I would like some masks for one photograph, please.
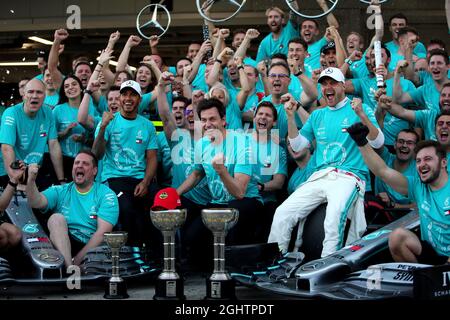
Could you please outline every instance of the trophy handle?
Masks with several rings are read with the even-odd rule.
[[[142,37],[146,39],[150,39],[150,37],[146,36],[142,31],[145,27],[150,26],[156,27],[162,31],[163,32],[158,35],[158,38],[161,38],[168,30],[171,23],[171,17],[170,13],[166,7],[160,4],[152,4],[145,6],[138,14],[136,20],[136,27],[138,32]],[[157,20],[158,7],[164,10],[167,15],[168,20],[165,28],[162,27]],[[145,10],[150,8],[154,7],[152,16],[151,20],[150,20],[145,23],[141,25],[140,22],[140,18],[142,14],[143,14]]]
[[[326,11],[316,15],[308,15],[300,12],[300,11],[293,7],[292,2],[293,4],[294,0],[285,0],[286,3],[289,7],[291,11],[300,16],[306,18],[311,19],[315,19],[320,18],[327,15],[334,10],[334,9],[338,3],[339,0],[328,0],[329,4],[330,2],[329,10]],[[297,3],[299,2],[301,1],[297,1]]]
[[[360,2],[368,4],[371,4],[371,0],[360,0]],[[389,1],[387,0],[378,0],[379,5],[380,4]]]
[[[207,0],[202,3],[200,2],[203,0],[196,0],[197,9],[202,18],[206,20],[214,23],[218,23],[223,22],[229,20],[239,13],[242,8],[245,4],[247,0],[227,0],[228,2],[236,7],[235,11],[230,15],[222,19],[214,19],[210,17],[209,18],[205,12],[205,8],[211,8],[215,3],[221,1],[219,0]]]

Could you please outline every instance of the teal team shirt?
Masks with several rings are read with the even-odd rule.
[[[316,169],[319,170],[330,167],[333,167],[354,173],[362,179],[366,181],[366,189],[370,188],[370,182],[369,171],[363,160],[360,152],[357,146],[348,133],[342,130],[361,120],[352,109],[348,97],[340,103],[344,105],[337,109],[327,107],[313,111],[301,130],[302,135],[311,142],[316,140]],[[375,127],[379,128],[372,109],[363,103],[363,109],[369,119]]]
[[[78,112],[78,108],[72,107],[67,103],[56,106],[53,112],[54,119],[57,132],[63,131],[72,123],[78,123],[77,118]],[[80,150],[87,146],[81,142],[77,142],[72,139],[73,135],[82,135],[86,137],[88,133],[81,124],[77,124],[77,126],[71,129],[70,133],[65,137],[59,140],[61,146],[62,154],[66,156],[74,158]]]
[[[308,51],[309,55],[310,56],[305,59],[305,64],[309,65],[312,69],[313,70],[320,69],[321,67],[320,62],[321,48],[327,44],[328,42],[326,38],[322,37],[321,39],[311,44],[308,44]]]
[[[415,111],[415,120],[414,127],[419,127],[423,129],[424,130],[425,140],[435,140],[436,142],[437,138],[435,132],[435,122],[436,116],[440,114],[439,110],[433,109],[428,109],[424,110],[419,110]]]
[[[360,96],[365,104],[367,104],[374,112],[377,107],[377,103],[375,99],[375,94],[378,89],[375,77],[369,77],[367,78],[355,79],[351,80],[354,87],[354,94]],[[385,145],[393,145],[398,134],[402,130],[410,127],[408,121],[400,119],[388,113],[387,113],[384,119],[383,132],[385,136]],[[400,82],[403,92],[408,92],[410,93],[416,91],[416,89],[413,83],[407,79],[401,78]],[[385,81],[387,96],[393,96],[393,87],[394,79],[390,78]],[[404,104],[403,107],[408,106]]]
[[[132,177],[140,180],[144,177],[146,166],[146,150],[158,150],[156,131],[153,124],[147,119],[139,115],[133,120],[128,120],[122,117],[119,111],[107,126],[105,132],[106,149],[103,159],[102,180],[103,182],[110,178],[117,177]],[[96,137],[99,130],[99,125],[96,131]]]
[[[261,183],[263,184],[272,180],[274,174],[279,174],[287,176],[287,161],[286,152],[283,147],[269,139],[269,141],[265,142],[257,141],[257,137],[253,135],[248,135],[251,142],[252,159],[256,160],[253,166],[253,177],[257,183]],[[264,192],[262,193],[263,203],[276,202],[277,200],[275,192]]]
[[[53,109],[58,105],[59,99],[60,98],[58,93],[56,91],[55,94],[51,95],[46,95],[44,100],[43,104],[48,106],[52,109]]]
[[[51,109],[46,106],[42,106],[36,114],[34,118],[30,118],[24,111],[23,104],[6,109],[3,114],[1,126],[0,139],[0,144],[7,144],[13,147],[16,159],[21,160],[28,164],[36,163],[41,164],[42,158],[47,146],[49,140],[57,139],[57,132],[55,126],[54,118]],[[0,167],[2,171],[0,175],[5,175],[4,167]]]
[[[177,129],[172,135],[169,145],[171,153],[172,169],[172,187],[177,188],[186,180],[195,169],[195,145],[196,143],[188,130],[182,129]],[[207,178],[205,176],[195,187],[188,192],[184,194],[185,197],[197,204],[202,205],[208,204],[211,200],[211,195],[208,186]]]
[[[378,193],[386,192],[391,199],[396,203],[403,204],[408,204],[412,203],[412,200],[396,191],[391,187],[379,178],[375,176],[375,194],[380,194]],[[394,162],[396,158],[396,155],[392,154],[385,147],[381,156],[385,162],[388,167],[394,168]],[[408,166],[405,171],[401,172],[404,176],[409,177],[414,177],[417,173],[414,159],[411,159]]]
[[[117,223],[119,214],[118,200],[116,194],[109,188],[106,185],[95,183],[87,193],[80,193],[76,188],[75,184],[72,182],[67,184],[58,186],[53,186],[45,190],[42,194],[47,198],[48,204],[44,211],[50,211],[63,214],[67,222],[70,234],[76,239],[83,243],[87,243],[97,230],[97,222],[99,218],[109,223],[113,226]]]
[[[205,173],[212,198],[211,203],[220,204],[228,204],[231,200],[236,200],[228,191],[219,176],[214,169],[212,165],[212,160],[216,154],[223,153],[225,158],[225,166],[230,175],[234,178],[236,174],[244,174],[251,177],[246,189],[245,198],[255,198],[262,202],[257,186],[257,184],[253,177],[252,153],[248,137],[235,131],[227,131],[226,138],[218,145],[212,144],[208,137],[205,137],[197,143],[195,153],[195,169]]]
[[[269,59],[273,54],[280,53],[287,55],[288,53],[288,44],[290,40],[299,36],[298,31],[289,20],[288,23],[284,26],[278,39],[273,39],[273,34],[269,33],[261,42],[259,46],[257,54],[256,61],[259,62],[265,59]]]
[[[171,186],[172,176],[172,168],[173,164],[172,164],[170,148],[167,141],[166,136],[163,131],[156,134],[157,135],[158,151],[157,155],[159,172],[161,171],[159,183],[162,187],[167,187]]]
[[[309,179],[310,176],[314,173],[315,169],[315,154],[317,153],[313,153],[310,159],[307,164],[304,168],[299,168],[298,166],[292,174],[288,182],[287,191],[289,195],[293,193],[299,186]]]
[[[419,71],[419,81],[422,85],[418,87],[416,91],[410,93],[411,97],[415,103],[423,108],[440,110],[439,106],[440,94],[432,77],[430,73],[426,71]]]
[[[391,60],[388,66],[388,71],[391,72],[395,71],[396,66],[399,60],[404,60],[404,57],[398,53],[399,47],[394,41],[390,41],[390,42],[385,43],[386,48],[388,49],[391,55]],[[426,58],[426,49],[424,45],[420,42],[418,42],[413,51],[413,55],[415,55],[420,58]]]
[[[419,177],[417,175],[413,177],[407,177],[408,181],[408,197],[418,204],[418,208],[420,220],[420,225],[421,239],[428,242],[437,252],[439,254],[443,256],[450,256],[450,185],[449,180],[440,190],[431,190],[428,184],[425,184],[421,182]]]

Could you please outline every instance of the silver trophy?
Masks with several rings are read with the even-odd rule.
[[[119,231],[117,232],[104,233],[104,240],[111,250],[112,262],[112,276],[107,282],[107,286],[105,290],[104,298],[109,299],[125,299],[129,297],[127,293],[127,289],[125,281],[120,277],[119,272],[119,256],[121,247],[127,242],[128,233],[126,232]]]
[[[231,208],[217,209],[206,209],[202,210],[202,220],[206,227],[213,233],[214,242],[214,269],[212,275],[206,280],[207,284],[207,294],[206,299],[235,299],[235,285],[234,281],[226,271],[225,268],[225,239],[228,231],[235,226],[239,217],[239,210]]]
[[[164,262],[163,269],[156,282],[154,300],[185,300],[183,281],[175,270],[175,236],[176,230],[182,226],[186,220],[187,210],[185,209],[174,209],[172,210],[150,211],[151,221],[161,232],[163,236],[164,254]]]

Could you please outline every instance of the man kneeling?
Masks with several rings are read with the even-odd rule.
[[[119,210],[117,196],[111,189],[104,185],[94,182],[97,171],[97,157],[89,150],[82,150],[76,156],[73,164],[72,173],[73,182],[67,184],[51,187],[40,193],[37,188],[35,182],[38,171],[38,166],[34,164],[30,165],[28,181],[26,189],[29,205],[33,208],[41,209],[45,212],[54,212],[49,219],[48,226],[51,240],[56,249],[60,251],[64,258],[66,267],[73,265],[80,265],[84,256],[89,249],[99,246],[103,240],[104,233],[111,232],[118,219]]]

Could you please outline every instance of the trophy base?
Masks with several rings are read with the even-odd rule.
[[[170,280],[166,279],[157,279],[155,286],[155,294],[153,297],[154,300],[186,300],[184,293],[184,285],[182,279],[174,279]]]
[[[216,280],[206,279],[207,295],[204,300],[236,300],[235,289],[235,282],[233,279],[221,280]]]
[[[127,291],[126,283],[122,281],[123,282],[113,282],[107,281],[107,285],[105,289],[105,293],[104,298],[107,299],[125,299],[129,298],[129,294],[128,296]]]

